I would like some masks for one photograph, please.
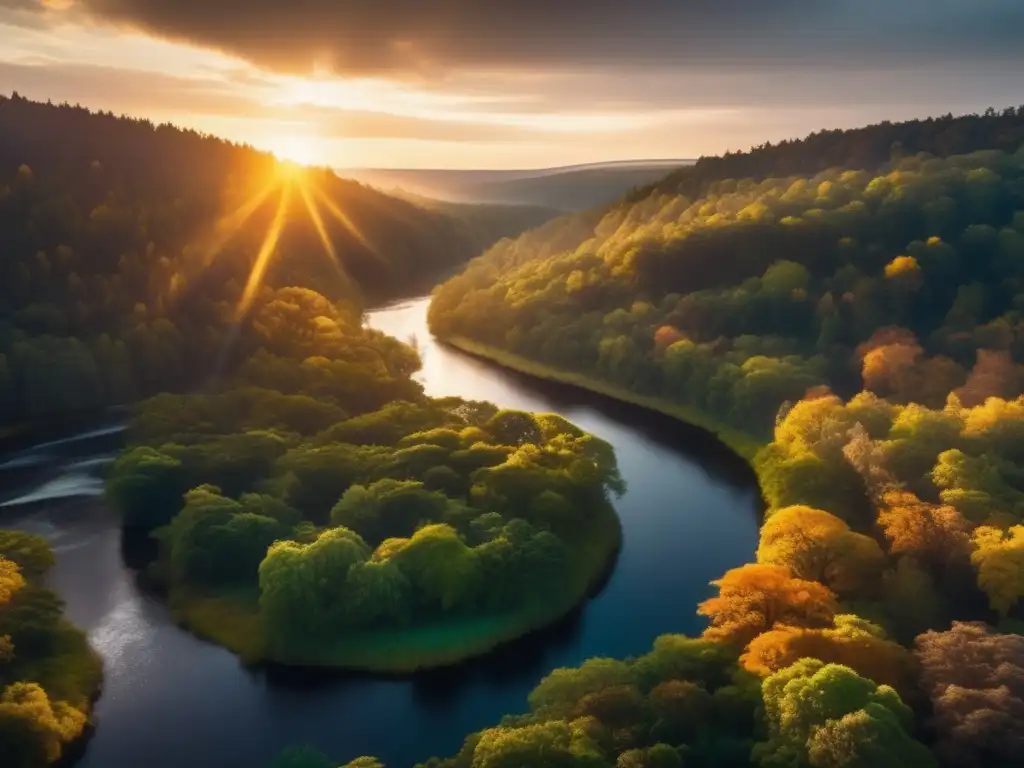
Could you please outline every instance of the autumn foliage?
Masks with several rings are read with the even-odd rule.
[[[773,513],[762,527],[757,557],[757,563],[786,566],[799,578],[822,583],[838,595],[869,594],[877,582],[884,563],[884,555],[876,542],[871,538],[852,531],[847,523],[824,511],[804,506],[791,506]]]
[[[759,675],[768,675],[790,666],[803,658],[813,658],[850,667],[863,677],[892,686],[904,694],[912,689],[912,660],[910,652],[895,642],[888,639],[881,628],[853,615],[836,615],[832,627],[812,628],[782,626],[760,635],[749,644],[740,661],[744,668]]]
[[[883,496],[883,506],[879,509],[878,523],[889,542],[889,552],[896,556],[909,555],[937,570],[949,563],[964,559],[969,551],[969,524],[955,507],[926,503],[910,492],[893,490]]]
[[[975,530],[973,538],[975,548],[971,558],[978,571],[978,582],[989,598],[992,608],[1005,617],[1024,595],[1024,525],[1016,525],[1005,531],[991,526],[981,526]]]
[[[1024,637],[1013,634],[998,634],[982,622],[955,622],[950,630],[943,632],[932,631],[921,635],[916,641],[916,656],[921,668],[921,681],[932,702],[935,729],[938,737],[937,750],[946,765],[961,768],[985,768],[1018,764],[1024,747]]]
[[[720,579],[712,583],[719,589],[719,594],[699,604],[698,613],[709,618],[710,624],[704,633],[705,637],[743,647],[759,635],[778,626],[801,626],[806,627],[825,626],[830,623],[837,609],[835,595],[825,586],[817,582],[798,578],[785,566],[765,564],[749,564],[730,570]]]
[[[0,556],[0,610],[5,604],[9,603],[14,596],[25,584],[18,565],[5,557]]]

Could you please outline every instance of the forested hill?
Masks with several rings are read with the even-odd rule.
[[[946,116],[894,123],[889,121],[856,129],[821,130],[798,140],[787,140],[774,144],[767,142],[746,152],[728,152],[721,156],[702,157],[693,165],[678,169],[660,181],[637,190],[628,197],[632,201],[640,200],[655,192],[695,196],[705,192],[709,184],[719,180],[749,178],[757,180],[775,176],[810,175],[835,167],[850,169],[873,169],[885,162],[923,153],[937,157],[965,154],[980,149],[996,149],[1012,152],[1024,141],[1024,106],[998,111],[990,109],[981,115]]]
[[[1023,110],[950,121],[893,125],[884,139],[865,128],[876,144],[932,126],[934,134],[918,143],[938,147],[960,126],[967,137],[952,143],[975,151],[943,158],[923,153],[892,159],[867,170],[838,166],[814,174],[716,180],[699,198],[653,190],[645,197],[595,212],[555,220],[514,240],[501,242],[440,290],[431,307],[431,326],[443,336],[464,336],[560,367],[590,373],[640,392],[695,406],[720,420],[767,437],[780,404],[799,399],[808,388],[826,384],[843,393],[854,393],[866,381],[878,394],[940,405],[949,392],[986,377],[985,367],[1024,363],[1024,155],[1008,138],[1022,133]],[[902,355],[899,371],[888,371],[876,349],[893,347],[890,358]],[[1006,394],[1015,394],[1016,373],[997,376]],[[848,149],[859,132],[834,137]],[[990,140],[1000,148],[979,149]]]
[[[620,225],[640,223],[667,198],[673,198],[677,209],[682,202],[692,202],[709,193],[728,189],[741,179],[745,184],[770,178],[810,177],[830,169],[888,171],[905,159],[922,155],[935,158],[966,154],[983,149],[995,149],[1011,153],[1024,143],[1024,106],[997,111],[990,109],[981,115],[947,116],[895,123],[887,122],[855,129],[818,131],[802,139],[763,144],[746,151],[702,158],[665,176],[658,182],[635,189],[616,204],[564,216],[492,248],[487,257],[506,266],[526,260],[576,248],[594,238],[603,239],[612,233],[623,235]]]
[[[324,170],[306,170],[280,164],[271,155],[195,132],[68,106],[37,103],[16,96],[0,100],[0,421],[128,400],[167,389],[180,389],[209,374],[228,345],[210,338],[243,316],[262,291],[291,286],[313,288],[332,299],[363,303],[418,290],[482,250],[484,232],[467,221],[394,198]]]
[[[110,260],[152,243],[161,257],[176,258],[218,222],[260,195],[278,164],[272,155],[196,132],[69,106],[36,103],[16,96],[0,99],[0,181],[11,189],[3,199],[8,216],[20,195],[22,205],[33,206],[30,231],[5,229],[6,248],[46,250],[71,243],[68,238],[93,236],[104,242],[90,244]],[[344,268],[372,296],[401,292],[403,282],[436,274],[472,256],[486,244],[461,221],[324,171],[317,174],[317,186],[330,204],[318,199],[322,221]],[[336,274],[307,243],[318,239],[313,220],[305,215],[302,195],[292,195],[283,247],[289,250],[288,263],[299,261],[318,278]],[[244,224],[239,252],[262,237],[275,211],[276,196],[271,195]],[[21,167],[30,170],[35,184],[31,201],[24,198],[27,191],[13,183]],[[102,234],[85,232],[86,227],[104,230]],[[334,215],[331,203],[343,216]]]

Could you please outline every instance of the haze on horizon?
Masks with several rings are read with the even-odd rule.
[[[803,135],[812,130],[1024,104],[1024,4],[1016,0],[652,0],[524,0],[514,3],[479,0],[382,0],[359,4],[325,0],[0,0],[0,91],[171,122],[258,146],[298,160],[340,167],[441,168],[535,168],[618,160],[695,157]]]

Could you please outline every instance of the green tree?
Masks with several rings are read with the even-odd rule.
[[[765,715],[768,727],[768,739],[755,746],[753,757],[763,767],[864,768],[873,765],[928,768],[937,764],[924,745],[912,739],[908,732],[913,722],[911,710],[904,705],[894,690],[861,677],[849,668],[812,659],[804,659],[764,679],[763,688]]]

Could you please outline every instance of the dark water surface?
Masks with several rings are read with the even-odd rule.
[[[116,432],[93,434],[85,440],[57,442],[0,458],[0,525],[38,532],[50,540],[58,556],[51,584],[67,601],[69,618],[84,628],[105,662],[105,689],[95,708],[98,727],[79,764],[82,768],[259,768],[287,744],[310,743],[342,763],[362,754],[376,754],[392,768],[403,768],[429,756],[455,752],[467,733],[495,723],[505,713],[524,710],[528,691],[553,668],[578,664],[589,657],[643,654],[657,635],[668,632],[698,632],[703,626],[693,609],[709,592],[708,581],[750,559],[756,544],[758,503],[751,472],[705,434],[635,408],[506,372],[437,345],[425,329],[426,298],[372,312],[369,324],[404,340],[415,337],[425,364],[420,376],[429,394],[489,400],[508,407],[559,413],[613,444],[629,492],[615,504],[623,523],[624,546],[616,568],[604,589],[577,614],[558,626],[468,665],[409,678],[384,680],[363,676],[246,668],[230,653],[195,638],[173,625],[164,606],[141,590],[123,558],[117,521],[100,499],[99,467],[113,455],[120,437]]]

